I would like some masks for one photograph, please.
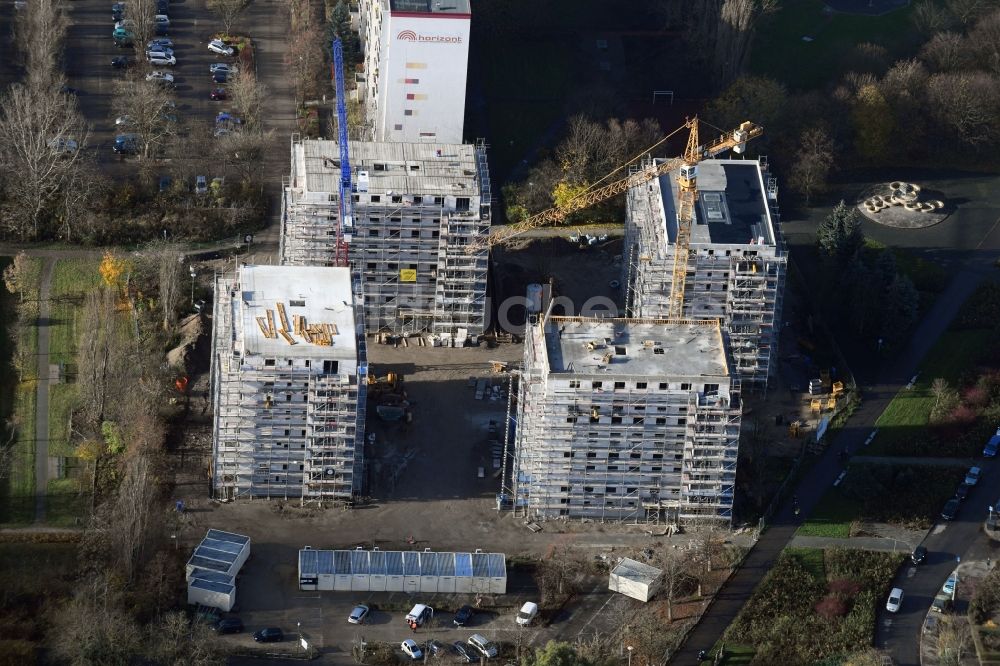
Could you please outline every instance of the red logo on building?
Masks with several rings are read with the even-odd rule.
[[[436,35],[421,35],[412,30],[403,30],[397,34],[397,40],[402,41],[434,43],[454,43],[459,44],[463,42],[462,37],[458,36]]]

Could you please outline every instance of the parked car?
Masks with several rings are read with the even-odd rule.
[[[170,188],[172,184],[172,177],[164,175],[160,178],[159,183],[159,190],[160,194],[169,192]]]
[[[349,615],[348,622],[352,624],[363,624],[370,612],[370,608],[366,605],[360,604],[355,606]]]
[[[475,612],[472,607],[468,605],[463,605],[456,613],[453,620],[454,626],[463,627],[469,622]]]
[[[220,71],[224,71],[231,75],[235,75],[238,71],[239,68],[237,66],[226,63],[212,63],[210,66],[210,72],[215,73]]]
[[[124,18],[125,6],[125,2],[117,2],[112,5],[112,17],[115,22],[122,20]]]
[[[1000,430],[998,433],[992,437],[990,439],[985,446],[983,452],[983,457],[995,457],[1000,449]]]
[[[244,625],[240,618],[233,616],[221,619],[216,623],[212,627],[215,632],[221,634],[242,633],[244,629]]]
[[[155,45],[157,46],[149,47],[146,50],[146,56],[148,57],[154,54],[159,54],[165,56],[176,56],[173,48],[165,46]]]
[[[927,555],[927,551],[926,547],[918,545],[912,552],[910,557],[911,561],[914,565],[918,565],[924,562]]]
[[[169,13],[169,0],[156,0],[156,8],[157,14],[164,14],[164,15]]]
[[[146,56],[149,63],[154,66],[175,66],[177,62],[175,57],[172,55],[168,55],[161,53],[154,52]]]
[[[428,622],[433,618],[434,610],[433,608],[424,604],[416,604],[405,617],[406,622],[412,626],[414,624],[419,627]]]
[[[228,98],[226,89],[222,88],[216,88],[211,91],[210,95],[210,99],[214,101],[224,101]]]
[[[116,21],[114,25],[115,29],[129,29],[134,28],[134,20],[126,18],[123,18],[117,21]]]
[[[416,661],[423,659],[423,652],[415,641],[411,639],[406,639],[401,644],[401,649],[411,660]]]
[[[219,112],[216,117],[215,120],[216,125],[240,125],[242,121],[239,117],[235,116],[229,112]]]
[[[172,49],[174,45],[171,39],[167,38],[156,38],[147,42],[147,49],[150,50],[160,48],[161,50],[164,48],[170,48]]]
[[[936,595],[931,606],[931,610],[937,612],[942,613],[950,611],[953,606],[953,601],[950,596],[942,592]]]
[[[967,473],[965,479],[965,483],[971,486],[973,486],[977,484],[981,476],[981,468],[977,466],[973,466]]]
[[[172,74],[161,71],[154,71],[146,75],[146,81],[153,81],[162,85],[169,86],[173,86],[174,82],[174,78]]]
[[[899,611],[904,595],[903,590],[899,588],[893,588],[890,593],[886,605],[886,610],[892,613],[896,613]]]
[[[195,193],[199,195],[207,194],[208,190],[207,180],[206,176],[200,175],[196,176],[195,189]]]
[[[499,652],[497,646],[480,634],[474,634],[468,638],[468,643],[480,653],[487,658],[492,658],[497,656]]]
[[[115,118],[115,123],[116,127],[124,127],[128,126],[132,124],[131,118],[127,115],[123,115]]]
[[[228,73],[225,71],[217,71],[212,74],[212,79],[213,83],[218,84],[226,84],[228,80]]]
[[[437,640],[432,639],[427,642],[426,646],[426,650],[431,656],[436,657],[444,653],[446,649],[444,644]]]
[[[154,35],[159,36],[164,36],[168,34],[169,30],[169,24],[161,23],[154,23]]]
[[[134,62],[127,56],[114,56],[111,61],[111,66],[116,69],[125,69],[130,67]]]
[[[113,146],[114,152],[120,154],[136,154],[138,151],[138,136],[135,134],[122,134],[117,136],[116,137]]]
[[[116,28],[113,32],[112,36],[116,46],[121,48],[132,46],[134,38],[134,34],[125,28]]]
[[[958,574],[956,570],[949,576],[943,586],[941,591],[946,594],[953,598],[955,594],[955,590],[958,580]]]
[[[214,39],[208,43],[208,50],[214,53],[221,55],[230,56],[234,55],[234,51],[233,47],[226,45],[222,40]]]
[[[65,85],[60,86],[59,92],[63,94],[75,96],[79,96],[82,92],[78,89],[64,84]]]
[[[960,507],[960,501],[956,499],[950,499],[945,505],[941,515],[942,518],[949,521],[954,519]]]
[[[78,149],[78,142],[73,139],[64,137],[56,137],[49,142],[49,148],[56,154],[74,154]]]
[[[479,661],[479,658],[476,652],[471,646],[461,641],[457,641],[452,644],[452,648],[458,656],[460,660],[466,663],[473,663]]]
[[[963,501],[967,497],[970,490],[971,490],[972,486],[964,482],[957,487],[954,498]]]
[[[283,632],[280,628],[272,627],[267,627],[259,630],[253,634],[254,641],[263,643],[280,642],[284,640]]]
[[[530,625],[538,613],[539,608],[537,603],[531,602],[525,602],[522,606],[517,616],[516,621],[517,625],[525,626]]]

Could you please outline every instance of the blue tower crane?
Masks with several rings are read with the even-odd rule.
[[[335,266],[348,266],[348,246],[344,238],[345,232],[353,232],[353,207],[352,184],[348,136],[348,130],[344,73],[343,49],[341,39],[333,39],[332,47],[337,101],[338,134],[340,154],[339,202],[340,212],[340,223],[337,230],[335,256]]]

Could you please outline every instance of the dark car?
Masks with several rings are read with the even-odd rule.
[[[59,92],[63,94],[69,95],[76,96],[80,95],[81,91],[78,89],[71,87],[67,85],[61,85]]]
[[[956,490],[954,498],[960,501],[964,501],[972,487],[966,483],[962,483]]]
[[[162,176],[159,181],[159,192],[164,193],[168,192],[172,184],[172,178],[169,176]]]
[[[437,640],[429,640],[426,645],[426,651],[432,656],[436,657],[444,653],[446,648],[444,644]]]
[[[157,14],[169,14],[169,0],[157,0],[156,3]]]
[[[127,56],[114,56],[111,61],[111,66],[116,69],[125,69],[131,66],[134,62]]]
[[[284,640],[283,632],[280,628],[271,627],[261,629],[254,633],[253,636],[254,641],[266,643],[273,642],[280,642]]]
[[[124,154],[136,154],[138,151],[138,137],[134,134],[123,134],[116,137],[114,142],[113,149],[115,153]]]
[[[125,3],[120,2],[112,4],[112,17],[114,22],[118,22],[123,20],[125,11]]]
[[[942,518],[949,521],[954,519],[960,507],[960,500],[956,499],[950,499],[945,505],[941,515]]]
[[[925,560],[927,555],[927,551],[926,547],[922,546],[917,546],[913,551],[910,556],[911,562],[915,565],[919,565]]]
[[[227,83],[228,77],[228,72],[221,70],[213,73],[212,78],[213,82],[217,84],[223,84]]]
[[[210,95],[210,99],[214,101],[222,101],[226,100],[228,96],[226,89],[222,88],[216,88],[211,91]]]
[[[228,617],[220,620],[213,625],[213,630],[217,633],[221,634],[242,633],[244,629],[244,625],[240,618],[236,617]]]
[[[478,655],[472,647],[465,643],[460,641],[457,641],[452,644],[453,648],[460,660],[466,663],[473,663],[479,661]]]
[[[161,23],[156,23],[154,26],[154,35],[159,36],[165,36],[169,34],[169,24]]]
[[[456,613],[453,621],[455,626],[461,627],[466,625],[472,617],[474,613],[472,607],[468,605],[463,605]]]

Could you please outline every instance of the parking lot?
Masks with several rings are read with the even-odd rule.
[[[115,134],[113,103],[115,82],[125,75],[123,70],[111,68],[111,58],[120,55],[136,56],[134,48],[116,48],[111,36],[114,27],[110,0],[78,0],[67,5],[70,22],[65,53],[65,67],[69,85],[78,90],[80,108],[91,128],[90,149],[96,159],[110,175],[121,176],[134,172],[134,159],[122,160],[112,150]],[[282,175],[288,170],[287,143],[295,124],[294,95],[290,78],[284,76],[285,35],[288,29],[287,8],[276,0],[255,0],[237,19],[234,32],[248,35],[253,39],[257,77],[267,88],[267,102],[262,110],[264,127],[275,131],[264,164],[265,184],[272,198],[279,190]],[[174,97],[181,134],[194,131],[207,133],[218,111],[229,110],[226,102],[211,101],[209,95],[214,86],[209,69],[213,62],[232,62],[236,59],[213,55],[207,48],[208,39],[223,28],[219,19],[205,7],[204,0],[172,0],[169,7],[170,26],[168,38],[173,41],[177,66],[160,68],[175,75]],[[220,161],[209,168],[208,179],[225,175],[226,165]],[[160,168],[166,169],[170,160],[186,156],[168,153]],[[204,159],[211,164],[211,154],[206,154]]]

